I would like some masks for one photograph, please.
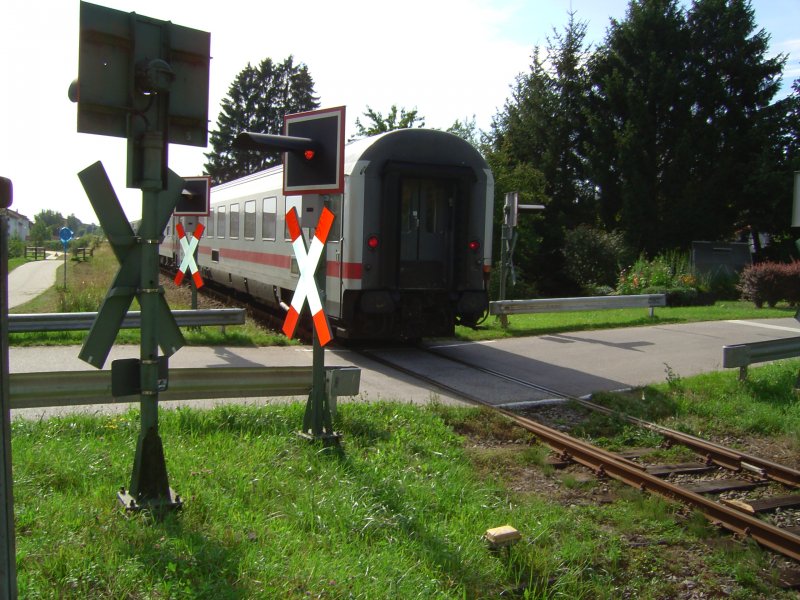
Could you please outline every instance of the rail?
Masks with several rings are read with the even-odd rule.
[[[627,308],[648,308],[650,316],[653,317],[655,307],[666,307],[666,294],[644,294],[642,295],[627,295],[584,297],[507,300],[490,302],[490,315],[503,315],[537,313],[612,309]]]
[[[79,312],[71,313],[8,314],[8,333],[38,332],[45,331],[64,331],[87,330],[91,328],[97,316],[97,312]],[[221,309],[175,310],[171,311],[178,325],[184,327],[192,326],[227,325],[237,325],[245,323],[245,310],[240,308]],[[141,311],[129,311],[120,328],[135,329],[141,327]]]
[[[309,395],[312,385],[312,367],[234,367],[169,369],[167,390],[159,393],[159,401],[198,400],[229,398],[243,398]],[[67,406],[134,402],[137,396],[113,396],[111,370],[79,371],[11,373],[9,377],[11,409],[55,407]],[[327,367],[326,372],[326,388],[333,407],[337,396],[353,396],[359,394],[360,378],[360,369],[356,367]]]
[[[723,368],[740,368],[739,376],[740,380],[746,379],[748,366],[755,363],[772,361],[800,356],[800,337],[789,338],[741,344],[723,346]]]

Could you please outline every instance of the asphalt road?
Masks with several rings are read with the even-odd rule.
[[[45,260],[28,262],[11,271],[8,278],[9,309],[14,308],[31,300],[53,286],[55,282],[56,271],[63,263],[63,253],[49,254],[49,258]]]

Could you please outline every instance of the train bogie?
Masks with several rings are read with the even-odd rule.
[[[451,335],[457,322],[474,325],[488,308],[487,282],[490,263],[493,190],[493,178],[482,156],[464,140],[445,132],[417,129],[403,129],[354,142],[346,147],[344,193],[320,197],[282,196],[282,166],[212,188],[211,215],[200,220],[206,227],[196,260],[204,278],[269,304],[288,304],[300,274],[285,224],[285,213],[294,206],[302,215],[322,202],[335,214],[334,223],[326,245],[325,308],[337,337],[359,339],[400,339]],[[161,250],[163,262],[178,264],[179,246],[172,222]],[[313,237],[313,222],[300,218],[306,241]]]

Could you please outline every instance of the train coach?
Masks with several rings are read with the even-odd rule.
[[[288,305],[300,274],[285,221],[285,213],[294,207],[303,215],[324,203],[336,216],[326,244],[325,308],[335,337],[358,340],[375,339],[409,339],[453,335],[455,324],[475,325],[488,308],[488,278],[491,261],[493,201],[493,177],[484,159],[469,143],[451,133],[422,129],[402,129],[356,141],[345,146],[345,193],[323,196],[283,196],[282,191],[282,165],[212,188],[210,215],[198,219],[206,227],[199,245],[197,263],[203,278],[270,305]],[[168,224],[160,251],[162,263],[174,267],[181,259],[174,216]],[[306,241],[313,237],[313,223],[300,219]],[[193,230],[191,221],[183,224],[188,233]]]

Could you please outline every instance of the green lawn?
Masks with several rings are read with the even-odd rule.
[[[302,406],[227,407],[206,411],[183,409],[162,411],[161,428],[172,487],[186,500],[182,511],[158,522],[144,515],[124,515],[114,497],[119,485],[127,485],[139,422],[135,411],[122,416],[75,416],[39,421],[15,421],[13,435],[18,578],[21,598],[361,598],[365,599],[496,598],[672,598],[686,591],[686,580],[710,597],[753,598],[792,598],[777,589],[769,555],[750,545],[743,545],[692,517],[681,526],[678,506],[608,483],[616,497],[612,504],[554,500],[553,495],[599,485],[541,470],[542,452],[528,434],[500,423],[498,418],[478,409],[378,403],[341,405],[336,427],[345,435],[341,451],[326,450],[295,437],[302,415]],[[486,529],[511,523],[524,537],[510,552],[490,552],[482,538]],[[552,481],[550,493],[518,486],[520,470],[530,478]],[[454,431],[472,431],[469,444]]]

